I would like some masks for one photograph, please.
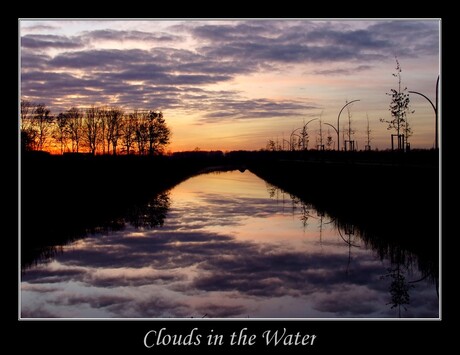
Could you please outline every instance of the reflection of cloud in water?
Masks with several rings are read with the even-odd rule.
[[[237,290],[241,293],[263,297],[281,296],[286,294],[295,296],[302,295],[310,295],[321,290],[328,290],[332,292],[340,290],[344,282],[354,285],[366,285],[371,288],[374,283],[381,283],[374,275],[382,270],[378,265],[363,266],[357,261],[354,265],[354,274],[350,277],[339,271],[347,261],[346,256],[333,254],[306,254],[302,252],[295,253],[291,252],[278,252],[274,250],[269,251],[265,250],[264,254],[256,251],[246,255],[237,251],[232,256],[212,259],[200,266],[207,271],[208,276],[200,277],[194,281],[194,287],[208,291],[219,290]]]
[[[43,265],[34,269],[27,271],[22,277],[22,281],[26,281],[31,284],[36,283],[58,283],[63,281],[76,280],[80,279],[86,272],[86,268],[73,268],[75,267],[67,268],[56,268],[56,264],[53,263],[52,267],[46,267],[49,265]]]
[[[211,194],[199,193],[197,198],[182,205],[174,204],[168,213],[168,222],[166,227],[175,229],[186,228],[187,230],[194,229],[202,229],[207,227],[224,226],[238,226],[242,220],[249,216],[262,218],[271,216],[280,211],[279,207],[273,204],[273,202],[268,198],[234,197],[228,196],[224,198],[216,194]],[[184,209],[188,212],[184,215]]]
[[[380,301],[381,295],[371,288],[353,284],[348,284],[346,285],[341,285],[340,289],[333,293],[321,293],[314,295],[315,301],[315,308],[320,311],[325,312],[331,312],[335,314],[339,317],[354,317],[358,315],[378,313],[381,308],[382,303],[375,301]]]
[[[110,294],[75,295],[71,293],[49,302],[62,306],[84,305],[95,309],[103,309],[107,316],[128,317],[189,317],[207,314],[208,317],[245,317],[251,314],[244,300],[251,297],[268,302],[273,298],[288,296],[299,299],[301,303],[314,303],[310,306],[321,313],[352,317],[380,314],[387,290],[379,276],[386,269],[368,253],[353,261],[352,272],[346,274],[344,270],[349,256],[345,253],[309,253],[305,249],[297,252],[280,249],[275,245],[239,241],[232,237],[202,232],[176,232],[161,230],[145,232],[143,236],[126,238],[121,231],[107,236],[86,239],[85,248],[71,247],[55,263],[26,272],[22,279],[28,285],[72,282],[81,284],[78,289],[95,288]],[[208,298],[215,291],[221,295],[232,294],[236,304],[219,304]],[[41,290],[27,288],[23,291],[46,293],[47,289]],[[151,293],[162,287],[164,295]],[[432,309],[437,309],[437,304],[431,302]],[[144,292],[149,292],[150,296],[145,299]],[[201,299],[206,303],[202,304],[195,299]]]
[[[231,306],[231,305],[214,304],[210,303],[211,304],[205,304],[197,307],[198,314],[202,314],[202,317],[219,318],[240,317],[246,310],[246,308],[240,305]]]
[[[157,295],[149,295],[144,298],[131,299],[129,303],[111,308],[110,310],[121,317],[141,317],[150,318],[169,317],[190,317],[190,312],[188,306],[184,303],[174,301],[165,296]]]
[[[262,183],[263,194],[259,198],[254,188],[246,198],[213,193],[190,195],[184,200],[175,201],[173,189],[170,208],[163,226],[157,229],[136,230],[133,226],[101,236],[92,236],[65,247],[65,252],[49,264],[43,264],[25,271],[22,277],[25,304],[22,309],[22,316],[89,317],[219,317],[381,317],[396,316],[387,307],[389,282],[380,278],[388,265],[363,246],[351,249],[336,235],[331,224],[324,231],[323,239],[319,243],[317,219],[311,227],[315,232],[303,231],[301,221],[287,212],[283,214],[283,207],[266,197],[266,186]],[[415,295],[408,314],[412,316],[437,316],[438,306],[434,288],[416,287],[410,291]],[[245,239],[239,234],[230,232],[234,228],[249,228],[247,234],[254,235],[262,227],[273,230],[274,238]]]
[[[21,317],[24,318],[53,318],[59,317],[61,316],[57,315],[55,310],[48,310],[45,306],[41,305],[37,307],[33,308],[30,307],[26,305],[27,306],[22,306],[21,311]]]

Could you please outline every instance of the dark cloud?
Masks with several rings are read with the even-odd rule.
[[[377,38],[384,38],[391,43],[391,51],[387,54],[391,56],[397,55],[403,57],[417,57],[421,55],[439,55],[439,23],[437,20],[429,21],[405,20],[397,20],[395,21],[379,22],[370,26],[368,31],[374,33]]]
[[[29,26],[26,22],[22,22],[26,24],[25,25],[24,28],[28,31],[41,31],[45,30],[45,31],[49,30],[53,30],[57,29],[57,26],[49,25],[50,24],[44,25],[33,25]]]
[[[268,22],[264,21],[257,21],[253,22],[241,23],[238,22],[226,25],[210,25],[206,24],[195,27],[192,30],[193,35],[202,40],[209,40],[213,42],[228,42],[238,40],[254,40],[269,35],[273,35],[273,27],[272,30],[267,26]]]
[[[317,109],[317,105],[313,103],[289,100],[248,99],[233,91],[218,91],[204,90],[198,86],[232,79],[227,75],[197,74],[171,74],[164,68],[156,64],[134,63],[125,66],[125,70],[111,72],[110,67],[116,68],[117,63],[122,63],[125,53],[118,56],[104,52],[105,64],[101,64],[104,70],[91,72],[80,75],[67,73],[29,70],[22,73],[22,93],[34,101],[40,101],[42,97],[47,97],[48,104],[64,110],[73,105],[80,106],[88,106],[106,101],[112,102],[112,97],[116,96],[118,101],[114,104],[122,105],[131,108],[148,108],[152,107],[165,109],[177,107],[182,107],[189,111],[200,111],[204,113],[197,123],[201,124],[226,120],[292,116],[297,116],[303,114],[308,110]],[[69,70],[97,64],[98,57],[95,53],[82,57],[74,53],[64,58],[56,58],[53,60],[69,66]],[[73,99],[69,101],[69,107],[61,106],[65,100],[62,95],[79,95],[79,100]],[[209,106],[214,109],[209,112]],[[73,68],[70,63],[75,63]],[[139,80],[138,84],[132,83]]]
[[[240,100],[229,97],[216,100],[214,105],[215,111],[204,115],[202,119],[198,122],[206,121],[205,122],[221,121],[227,117],[235,119],[267,118],[291,116],[299,116],[305,113],[306,110],[314,110],[320,108],[318,105],[299,101],[288,100],[276,101],[266,99]]]
[[[67,73],[48,73],[40,71],[31,71],[22,73],[22,79],[21,83],[23,95],[27,95],[33,101],[41,102],[45,96],[47,99],[47,104],[54,106],[53,114],[68,109],[72,106],[81,106],[86,107],[96,104],[102,104],[113,103],[113,97],[117,95],[118,99],[117,104],[131,108],[169,108],[178,106],[181,103],[180,96],[183,90],[173,86],[162,85],[158,86],[154,85],[127,85],[108,74],[89,74],[81,77]],[[78,95],[79,99],[71,98],[67,99],[65,95]],[[68,102],[67,106],[64,102]]]
[[[222,94],[197,88],[199,86],[231,80],[234,71],[243,71],[236,68],[231,69],[227,68],[219,69],[219,64],[187,51],[159,49],[154,51],[136,50],[92,50],[61,53],[52,58],[24,52],[22,77],[22,94],[32,100],[41,101],[42,96],[47,98],[47,104],[62,109],[62,102],[66,102],[64,95],[77,95],[81,98],[72,105],[87,106],[106,100],[113,103],[112,98],[116,96],[118,100],[115,104],[122,105],[133,108],[158,107],[165,109],[181,106],[189,109],[199,102],[203,109],[209,110],[208,103]],[[80,70],[84,70],[84,75],[76,72]],[[234,96],[235,92],[228,93]]]
[[[334,69],[316,70],[315,69],[314,74],[323,75],[334,75],[332,76],[341,75],[351,75],[360,72],[368,70],[372,68],[372,66],[368,65],[362,65],[352,68],[340,68]]]
[[[66,52],[56,55],[49,63],[50,68],[84,69],[95,69],[98,71],[102,71],[116,68],[117,70],[125,65],[131,66],[137,63],[144,63],[149,60],[151,60],[150,67],[158,70],[159,66],[153,63],[153,58],[149,55],[148,51],[135,49],[123,50],[114,49],[110,50],[86,50],[74,52]]]
[[[279,117],[306,115],[309,110],[320,108],[316,103],[284,99],[275,102],[265,98],[249,99],[235,89],[223,92],[207,89],[211,84],[229,83],[238,76],[268,71],[282,73],[288,66],[312,63],[334,65],[333,69],[318,68],[314,73],[324,75],[346,75],[366,70],[378,64],[382,60],[396,55],[416,58],[421,55],[437,55],[439,47],[438,21],[403,20],[397,21],[370,21],[357,28],[346,21],[280,21],[262,20],[257,21],[230,21],[226,23],[214,24],[207,22],[185,22],[181,25],[171,27],[159,33],[137,30],[104,29],[84,32],[77,36],[70,37],[47,34],[27,34],[21,37],[21,94],[28,99],[45,103],[51,107],[53,112],[66,109],[70,106],[85,106],[107,102],[132,108],[158,108],[167,109],[180,108],[187,112],[202,112],[200,124],[239,119]],[[125,49],[116,45],[110,49],[96,49],[98,41],[141,41],[147,46],[143,49]],[[191,34],[196,46],[187,50],[176,45],[180,42],[184,44]],[[70,97],[79,97],[78,102]]]
[[[37,88],[33,84],[39,84],[45,87],[49,85],[56,89],[61,90],[69,90],[68,93],[75,92],[75,89],[80,87],[89,88],[98,88],[101,84],[99,81],[86,78],[78,78],[70,74],[64,73],[46,73],[39,71],[35,71],[33,72],[26,72],[21,74],[21,78],[23,82],[27,82],[32,84],[28,88],[35,89]]]
[[[374,32],[367,30],[350,30],[340,31],[337,29],[324,29],[311,31],[306,38],[309,41],[327,46],[333,46],[340,51],[346,48],[354,50],[364,50],[383,49],[387,48],[392,44],[387,40],[379,39]]]
[[[181,99],[187,102],[187,109],[204,112],[196,122],[197,125],[234,120],[243,120],[250,119],[292,117],[304,115],[309,111],[319,109],[322,107],[312,101],[288,100],[250,99],[248,99],[236,92],[228,91],[210,91],[202,90],[195,93],[192,92],[181,95]],[[208,109],[212,106],[212,110]]]
[[[24,49],[28,49],[41,50],[50,48],[61,49],[72,49],[82,47],[83,43],[77,38],[71,38],[63,36],[51,35],[45,35],[32,34],[21,37],[21,47]]]
[[[107,29],[105,30],[96,30],[83,33],[82,38],[85,40],[95,41],[102,40],[125,41],[129,40],[133,41],[156,42],[168,42],[181,40],[182,37],[168,33],[153,33],[133,30],[129,31],[117,30],[111,30]]]
[[[316,47],[305,44],[287,44],[283,43],[277,44],[272,44],[270,39],[264,42],[235,42],[225,46],[219,47],[211,46],[202,48],[208,55],[223,58],[232,58],[244,62],[240,65],[246,65],[256,63],[260,63],[273,62],[279,64],[289,64],[302,63],[312,61],[317,62],[347,60],[355,59],[357,55],[352,49],[348,48],[338,51],[333,47]]]
[[[371,24],[366,29],[353,29],[344,22],[280,21],[254,21],[256,22],[196,26],[192,33],[198,38],[206,43],[201,49],[208,55],[220,58],[232,58],[242,63],[251,64],[265,62],[286,63],[354,61],[377,61],[407,50],[404,55],[416,56],[422,54],[436,54],[438,50],[437,25],[436,21],[383,21]]]
[[[35,71],[39,69],[45,69],[48,65],[49,61],[51,57],[42,53],[38,53],[34,51],[25,50],[21,52],[21,67],[26,70],[22,70],[21,73],[23,73],[26,71]]]

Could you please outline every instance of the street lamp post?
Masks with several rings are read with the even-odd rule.
[[[297,136],[299,135],[295,134],[296,131],[302,128],[298,128],[296,129],[295,129],[291,132],[289,141],[290,143],[290,147],[291,151],[295,149],[293,149],[292,139],[293,135],[297,135]]]
[[[437,79],[436,86],[436,104],[433,104],[433,103],[428,97],[423,94],[419,92],[413,91],[409,91],[409,93],[412,93],[417,94],[425,98],[431,105],[435,113],[435,148],[438,149],[438,94],[439,78],[439,74]]]
[[[308,124],[313,121],[318,120],[318,118],[316,118],[309,120],[303,127],[302,134],[303,138],[302,136],[303,142],[303,148],[305,151],[305,137],[306,133],[305,135],[306,129]]]
[[[361,101],[359,100],[354,100],[345,104],[341,109],[338,115],[337,122],[337,130],[336,128],[337,136],[337,146],[339,152],[340,150],[340,137],[339,133],[340,129],[339,122],[340,116],[344,108],[350,104],[354,102]]]
[[[302,136],[298,134],[294,133],[292,134],[291,135],[291,141],[293,136],[299,137],[298,138],[300,143],[301,139],[302,141]],[[292,150],[296,150],[294,148],[294,143],[290,143],[292,144]],[[300,147],[300,144],[299,145]]]
[[[305,150],[305,134],[307,126],[307,125],[313,121],[318,120],[318,118],[315,118],[310,120],[302,127],[300,127],[295,129],[291,132],[290,137],[289,143],[291,147],[291,150],[293,150],[292,147],[292,137],[295,135],[302,139],[303,150],[304,148]],[[294,133],[299,130],[302,129],[302,135],[300,136],[301,135]]]

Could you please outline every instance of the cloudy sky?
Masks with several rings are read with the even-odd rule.
[[[54,115],[73,106],[114,105],[127,109],[161,109],[173,132],[171,150],[210,149],[232,150],[237,149],[258,149],[265,147],[268,139],[288,140],[292,131],[312,119],[321,117],[322,121],[336,125],[339,111],[347,101],[361,100],[349,106],[358,149],[365,146],[367,118],[369,117],[373,148],[389,148],[391,133],[378,118],[390,119],[389,106],[390,98],[386,93],[397,86],[397,79],[391,75],[395,72],[395,55],[400,60],[403,83],[410,90],[421,92],[434,101],[436,81],[440,70],[440,20],[240,20],[100,20],[70,21],[22,19],[20,23],[21,79],[21,97],[48,105]],[[413,113],[408,117],[414,132],[410,144],[416,148],[431,148],[434,144],[434,112],[427,100],[417,95],[411,95]],[[311,136],[310,149],[319,130],[319,119],[307,125]],[[348,120],[346,109],[341,116],[340,128]],[[322,126],[326,136],[328,127]]]

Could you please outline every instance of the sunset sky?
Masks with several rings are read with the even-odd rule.
[[[335,19],[263,20],[236,19],[232,20],[41,20],[21,19],[19,23],[20,35],[20,98],[46,104],[54,115],[75,106],[84,108],[93,105],[114,105],[129,110],[137,109],[160,109],[173,133],[170,150],[177,151],[194,149],[213,150],[259,149],[265,147],[268,140],[288,140],[292,131],[312,119],[321,117],[323,121],[336,126],[338,113],[347,100],[362,100],[349,106],[359,150],[365,147],[367,116],[370,122],[372,148],[384,149],[390,147],[390,133],[378,118],[391,119],[389,109],[390,98],[386,93],[397,87],[395,56],[401,64],[403,85],[411,90],[423,93],[434,102],[436,81],[440,71],[440,23],[439,19],[417,20],[339,20]],[[410,140],[412,148],[430,148],[434,146],[434,111],[427,100],[417,95],[411,95],[411,108],[416,112],[408,116],[414,132]],[[311,149],[320,126],[317,120],[308,125]],[[341,126],[348,120],[345,109],[340,118]]]

